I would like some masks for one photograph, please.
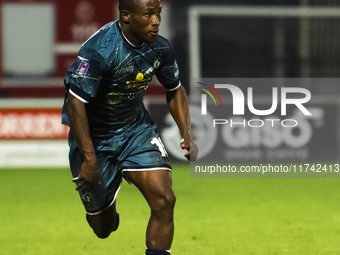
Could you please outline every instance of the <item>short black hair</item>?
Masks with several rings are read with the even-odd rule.
[[[119,11],[126,10],[131,12],[135,10],[134,9],[139,1],[140,0],[119,0]]]

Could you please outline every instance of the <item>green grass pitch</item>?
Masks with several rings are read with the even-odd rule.
[[[340,180],[336,179],[190,179],[189,166],[175,166],[173,172],[173,185],[177,198],[175,213],[175,234],[172,250],[173,255],[181,255],[274,254],[340,254],[339,240],[340,236]],[[144,254],[145,244],[145,231],[149,213],[148,207],[142,196],[135,187],[124,182],[117,199],[117,207],[121,217],[119,230],[104,240],[98,239],[92,232],[85,219],[85,213],[73,183],[68,169],[4,169],[0,170],[0,254],[6,255],[13,254],[37,255],[44,254],[52,255],[121,254]]]

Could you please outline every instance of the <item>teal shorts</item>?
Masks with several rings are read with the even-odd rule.
[[[88,214],[93,215],[98,214],[114,203],[117,194],[119,190],[122,179],[125,171],[149,171],[161,169],[171,171],[171,167],[168,155],[161,140],[156,130],[153,122],[141,121],[141,123],[135,123],[132,127],[127,129],[118,135],[114,135],[111,139],[99,140],[92,140],[101,176],[100,179],[100,184],[95,185],[93,190],[84,192],[80,191],[79,193],[82,201]],[[69,133],[69,146],[70,148],[69,157],[70,167],[74,179],[79,176],[80,170],[83,160],[82,156],[71,132]]]

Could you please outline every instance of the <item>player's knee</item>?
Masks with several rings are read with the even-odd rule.
[[[118,226],[119,225],[114,223],[112,224],[98,227],[94,227],[93,230],[97,237],[103,239],[108,238],[113,231],[117,230]]]
[[[87,217],[88,222],[91,227],[98,238],[104,239],[110,236],[110,235],[113,231],[117,230],[119,223],[119,217],[114,218],[116,219],[111,219],[107,221],[98,221],[94,220],[89,217]]]
[[[164,194],[163,195],[156,198],[151,209],[153,212],[158,213],[162,213],[160,214],[166,213],[170,213],[172,214],[174,207],[175,206],[176,198],[173,192],[169,192]]]
[[[109,237],[112,231],[110,230],[105,229],[107,230],[97,230],[93,229],[94,233],[96,234],[98,238],[103,239],[105,239]]]
[[[91,225],[92,228],[94,233],[95,233],[98,238],[104,239],[108,237],[110,236],[108,235],[110,235],[112,231],[112,227],[111,226],[95,225]]]

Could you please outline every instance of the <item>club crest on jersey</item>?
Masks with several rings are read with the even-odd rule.
[[[80,63],[78,68],[76,72],[79,76],[85,76],[85,75],[87,72],[90,66],[89,63],[84,60],[83,59]]]
[[[160,65],[161,64],[161,60],[158,58],[156,59],[155,60],[153,66],[156,70]]]

